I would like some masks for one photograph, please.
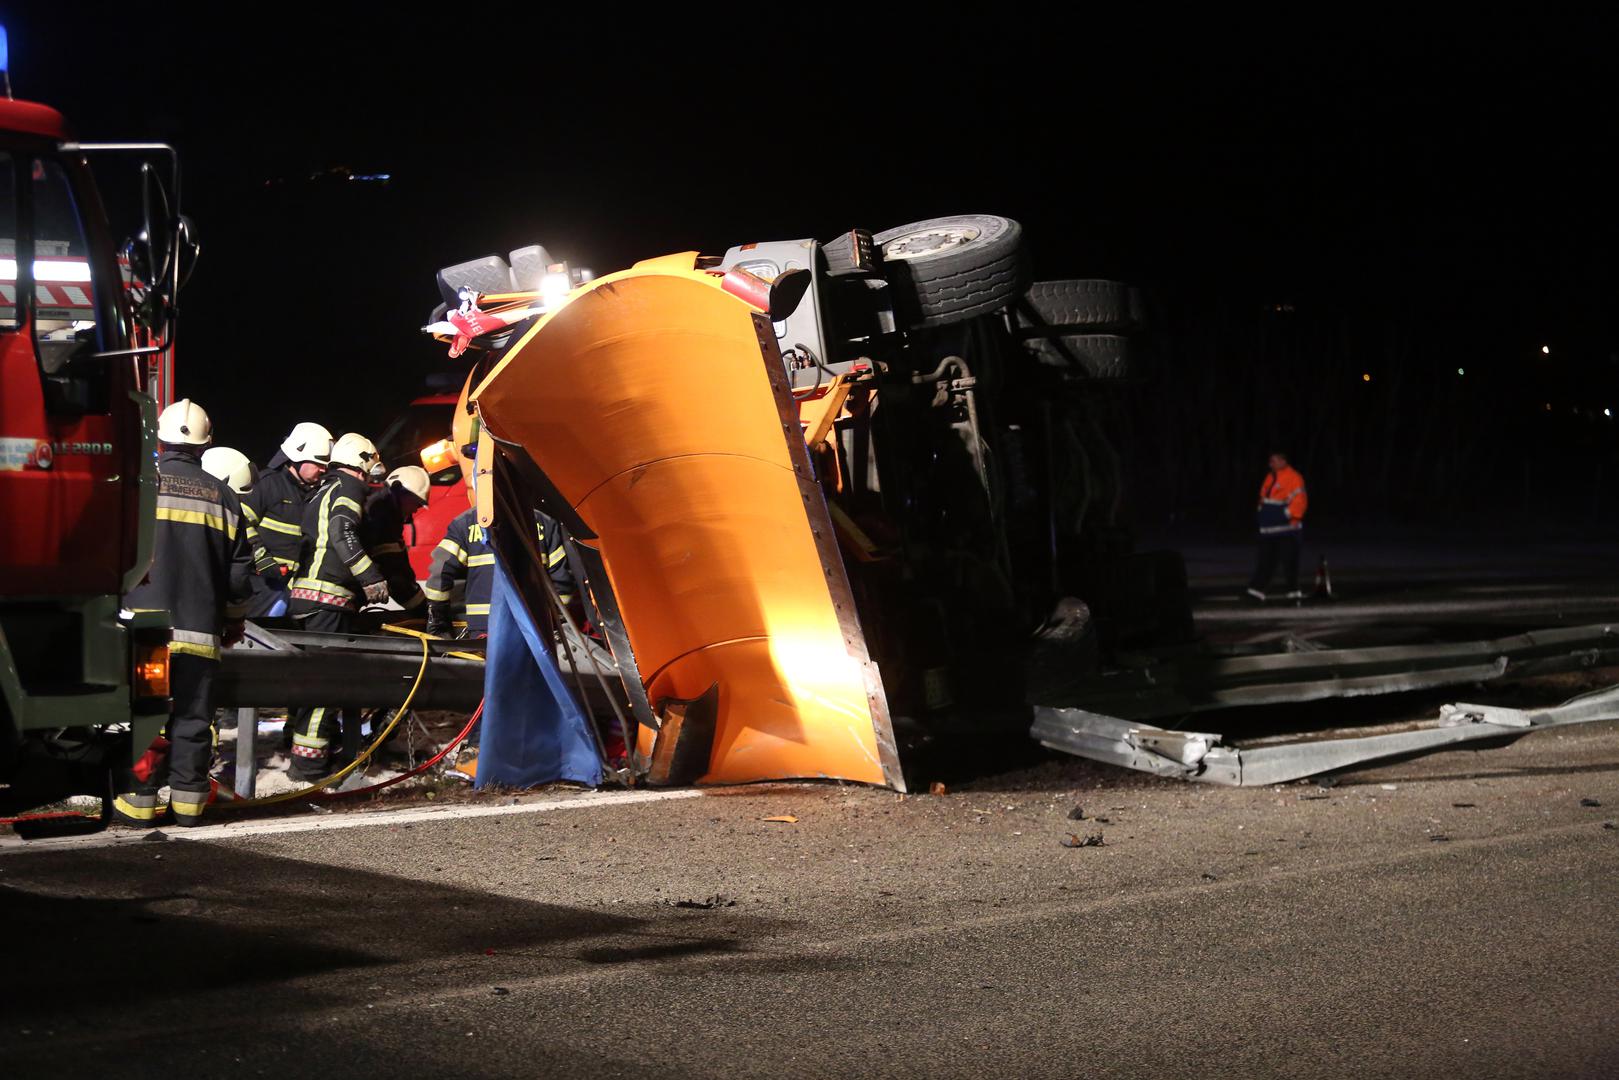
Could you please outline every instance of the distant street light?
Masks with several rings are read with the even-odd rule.
[[[1457,371],[1458,376],[1464,376],[1466,371],[1462,368],[1458,368]]]
[[[1369,373],[1363,373],[1362,378],[1364,382],[1369,383],[1373,377]]]
[[[1550,349],[1549,345],[1543,345],[1540,350],[1543,355],[1550,355]]]

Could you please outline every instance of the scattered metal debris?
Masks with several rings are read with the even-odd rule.
[[[1067,816],[1069,820],[1080,821],[1087,820],[1082,806],[1077,805],[1072,808]]]
[[[1580,805],[1587,808],[1597,808],[1602,806],[1601,802],[1593,798],[1581,798]]]
[[[1082,837],[1076,834],[1070,833],[1061,841],[1062,846],[1066,848],[1104,847],[1103,833],[1095,832]]]

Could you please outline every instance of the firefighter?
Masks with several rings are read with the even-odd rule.
[[[306,508],[303,525],[305,553],[290,591],[290,612],[308,632],[347,633],[362,606],[385,603],[389,593],[386,577],[363,546],[361,531],[365,504],[371,493],[366,479],[379,456],[373,444],[362,436],[350,432],[332,446],[324,481]],[[298,780],[316,781],[331,772],[332,740],[338,729],[337,711],[326,707],[297,709],[289,725],[293,732],[289,776]]]
[[[248,602],[249,610],[268,593],[278,597],[284,589],[284,575],[263,544],[257,525],[259,519],[249,500],[259,476],[257,468],[245,454],[233,448],[214,446],[201,455],[201,464],[204,471],[227,484],[238,496],[249,545],[253,555],[254,575],[251,580],[252,593]]]
[[[426,598],[414,575],[404,541],[404,529],[415,513],[427,505],[430,483],[426,470],[419,466],[404,466],[388,474],[382,487],[367,499],[361,527],[361,540],[386,578],[390,597],[411,618],[425,613]]]
[[[248,615],[254,617],[285,614],[287,607],[286,585],[299,568],[303,542],[303,521],[308,504],[325,473],[333,441],[329,431],[317,423],[305,421],[294,426],[254,486],[244,505],[253,512],[262,542],[279,569],[279,580],[272,574],[265,579],[272,588],[258,590],[250,602]]]
[[[455,517],[447,528],[445,537],[435,549],[424,589],[428,603],[428,634],[441,637],[454,636],[452,601],[455,582],[464,581],[464,637],[486,636],[493,583],[494,555],[474,509],[470,509]],[[571,602],[575,587],[567,564],[563,529],[549,516],[535,512],[536,534],[540,550],[545,553],[553,584],[564,603]]]
[[[166,407],[159,419],[158,434],[161,447],[153,563],[145,580],[125,597],[127,606],[169,610],[173,626],[170,649],[171,707],[166,746],[160,739],[122,779],[114,801],[114,818],[134,827],[156,826],[164,815],[158,793],[165,780],[171,790],[169,808],[177,825],[198,825],[209,797],[213,739],[212,685],[222,647],[240,640],[253,558],[238,497],[228,486],[204,470],[199,459],[211,441],[211,421],[203,409],[187,398]]]
[[[1267,599],[1266,589],[1279,561],[1283,564],[1286,599],[1302,599],[1298,584],[1303,520],[1308,503],[1304,480],[1300,473],[1289,465],[1287,455],[1277,452],[1269,455],[1269,470],[1261,486],[1257,511],[1258,549],[1255,571],[1245,594],[1259,602]]]

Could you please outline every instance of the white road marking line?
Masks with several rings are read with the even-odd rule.
[[[700,797],[704,792],[692,789],[676,789],[663,791],[594,792],[573,796],[499,805],[463,805],[335,814],[329,816],[235,822],[187,828],[165,827],[161,830],[166,839],[178,841],[219,841],[278,834],[436,822],[571,809],[635,804]],[[0,854],[33,851],[110,847],[153,842],[149,830],[111,829],[91,835],[27,841],[16,837],[0,838]]]

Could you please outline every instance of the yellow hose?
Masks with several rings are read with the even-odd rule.
[[[429,653],[428,638],[424,635],[414,635],[420,638],[422,649],[421,665],[408,695],[387,726],[355,760],[341,770],[310,785],[291,791],[258,798],[221,800],[214,804],[222,809],[229,809],[268,805],[299,799],[339,782],[361,767],[386,740],[407,713],[429,665]]]

